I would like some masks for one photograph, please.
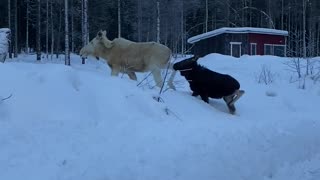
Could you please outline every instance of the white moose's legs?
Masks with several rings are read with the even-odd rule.
[[[135,80],[136,81],[137,80],[137,76],[136,76],[135,72],[125,72],[129,77],[131,80]],[[116,68],[112,68],[111,71],[111,76],[118,76],[120,72],[120,70]]]
[[[163,83],[161,75],[161,70],[159,68],[155,68],[152,72],[153,77],[156,84],[156,86],[160,87],[160,89]]]
[[[160,89],[162,87],[163,81],[161,74],[161,69],[159,68],[154,68],[152,72],[153,77],[156,84],[156,87],[157,85]],[[173,71],[168,81],[168,85],[170,89],[176,90],[174,84],[173,86],[173,82],[176,72],[177,71]],[[112,66],[111,71],[111,76],[118,76],[120,72],[120,68],[115,68],[117,67]],[[132,81],[133,80],[137,81],[137,77],[135,72],[131,72],[131,71],[129,72],[125,72],[129,77]]]
[[[137,80],[137,76],[136,76],[135,72],[129,71],[121,71],[121,69],[116,66],[110,66],[109,64],[109,66],[111,69],[111,76],[118,76],[120,72],[122,72],[128,75],[131,80],[135,80],[135,81]]]
[[[111,76],[118,76],[120,71],[118,68],[111,68]]]
[[[154,80],[157,86],[161,88],[162,84],[163,84],[163,80],[161,74],[161,69],[157,68],[153,70],[152,73]],[[173,80],[176,73],[176,71],[173,71],[168,81],[168,84],[169,88],[174,89],[172,90],[176,90],[175,86],[173,84]]]
[[[137,81],[137,77],[135,73],[136,72],[127,72],[128,75],[131,80],[133,80]]]
[[[176,73],[177,72],[173,70],[170,77],[168,81],[168,84],[169,88],[174,89],[172,90],[176,90],[175,85],[174,87],[173,81]]]

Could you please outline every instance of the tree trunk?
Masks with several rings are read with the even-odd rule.
[[[65,65],[66,65],[70,66],[70,62],[69,49],[69,32],[68,27],[69,29],[68,16],[68,0],[65,0]]]
[[[305,59],[307,58],[307,54],[306,39],[306,12],[307,6],[306,2],[307,4],[306,0],[303,0],[303,58]],[[307,59],[306,71],[306,75],[309,75],[309,59]]]
[[[14,56],[15,58],[18,57],[18,11],[17,0],[14,0],[14,7],[15,11],[14,18],[15,23],[14,26],[14,38],[15,36],[14,40],[15,38],[14,43],[15,41],[14,46]]]
[[[181,1],[181,54],[184,54],[184,48],[185,50],[184,45],[185,47],[184,42],[185,41],[184,34],[185,34],[184,31],[184,23],[185,25],[184,20],[184,10],[183,1]]]
[[[205,27],[204,28],[206,29],[204,29],[206,33],[208,30],[208,0],[206,0],[205,3]]]
[[[118,36],[120,39],[121,35],[121,0],[118,0]]]
[[[59,54],[61,49],[60,47],[61,37],[62,21],[62,11],[60,7],[59,10],[59,22],[58,33],[57,37],[56,50],[56,56],[57,60],[59,58]]]
[[[268,0],[268,13],[269,19],[268,24],[269,24],[268,28],[272,28],[272,21],[271,8],[271,0]]]
[[[317,37],[316,35],[317,38],[317,42],[316,40],[317,47],[316,45],[317,49],[316,47],[317,53],[316,51],[316,56],[319,56],[320,54],[319,55],[320,50],[319,52],[320,44],[320,24],[318,21],[317,32]]]
[[[306,0],[303,0],[303,58],[306,58],[307,54],[306,56]]]
[[[84,0],[81,0],[81,31],[82,35],[81,33],[82,37],[82,47],[86,46],[85,45],[85,33],[84,18],[85,16],[84,15],[85,11],[84,13]],[[85,64],[85,58],[82,58],[82,64]]]
[[[70,35],[71,41],[71,52],[74,52],[74,38],[75,40],[74,35],[74,9],[75,9],[73,5],[75,3],[73,2],[75,1],[71,0],[71,6],[72,4],[71,9],[71,14],[70,12],[71,16],[71,34],[70,32],[71,37]]]
[[[9,53],[9,57],[11,60],[12,56],[12,35],[11,20],[11,0],[8,0],[8,27],[10,30],[10,34],[9,45],[8,49]]]
[[[138,19],[137,25],[138,23],[137,27],[138,25],[137,29],[138,33],[138,42],[141,42],[142,40],[142,36],[141,38],[142,34],[142,6],[141,2],[142,4],[141,0],[137,0],[138,2],[137,1],[138,9],[138,13],[137,17],[138,15],[137,21]]]
[[[85,12],[84,16],[85,14],[85,23],[86,37],[86,44],[90,43],[89,42],[89,28],[88,13],[88,0],[85,0],[85,7],[84,8]]]
[[[241,24],[242,27],[246,26],[245,23],[246,23],[245,16],[246,18],[245,14],[246,10],[243,8],[246,8],[247,7],[246,2],[246,0],[242,0],[242,9],[244,9],[244,10],[241,11],[241,20],[239,21],[242,21],[238,24]]]
[[[160,43],[160,4],[158,0],[157,3],[157,42]]]
[[[46,59],[48,59],[49,53],[49,0],[46,0]]]
[[[40,0],[38,0],[38,5],[37,9],[38,7],[37,18],[37,24],[36,26],[37,30],[36,37],[37,35],[36,42],[37,55],[36,57],[37,61],[40,61],[41,59],[41,43],[40,39],[41,31],[41,25],[40,21],[41,23],[40,17],[41,19],[41,5]]]
[[[226,0],[226,6],[227,4],[226,11],[226,27],[229,27],[230,23],[230,7],[229,6],[230,0]]]
[[[281,30],[284,30],[284,0],[281,0]]]
[[[88,27],[88,1],[86,0],[82,0],[81,7],[81,11],[82,27],[82,43],[83,47],[87,45],[89,41],[89,36],[88,32],[89,34]],[[82,58],[82,64],[85,64],[85,58]]]
[[[251,28],[252,26],[252,11],[249,11],[249,18],[250,24],[249,24]],[[252,0],[249,1],[249,6],[252,7]]]
[[[54,47],[54,30],[53,26],[54,28],[53,13],[53,3],[51,0],[50,7],[50,13],[51,29],[51,60],[53,59]]]
[[[288,32],[291,32],[291,28],[292,30],[291,25],[291,20],[292,22],[291,17],[291,12],[289,11],[288,19],[288,23],[289,27],[288,28]],[[288,42],[289,50],[292,46],[292,42],[291,40]]]
[[[26,4],[27,2],[26,9],[27,7],[26,12],[26,48],[25,46],[27,55],[29,52],[29,0],[27,0]]]

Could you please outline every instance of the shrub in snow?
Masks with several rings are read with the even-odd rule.
[[[260,83],[264,83],[266,85],[273,83],[274,81],[275,74],[271,72],[271,71],[270,67],[269,67],[264,64],[264,65],[261,66],[261,70],[258,76],[257,77],[257,81],[260,85]]]
[[[8,52],[9,42],[10,29],[6,28],[0,28],[0,62],[4,62],[6,58]]]
[[[320,67],[318,67],[317,72],[312,75],[311,78],[313,80],[314,84],[315,84],[320,81]]]

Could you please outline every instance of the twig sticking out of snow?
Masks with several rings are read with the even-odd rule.
[[[11,93],[8,97],[1,99],[1,101],[4,101],[12,97],[12,95]]]
[[[138,83],[137,86],[140,86],[142,82],[144,82],[152,73],[152,71]]]

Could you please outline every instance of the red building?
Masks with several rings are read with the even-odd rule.
[[[286,56],[286,40],[288,35],[287,31],[273,29],[261,28],[243,27],[238,28],[222,28],[218,29],[202,34],[192,37],[188,39],[188,43],[189,43],[194,45],[192,49],[193,54],[201,56],[204,56],[210,53],[217,53],[239,57],[244,54],[253,55],[265,55]]]

